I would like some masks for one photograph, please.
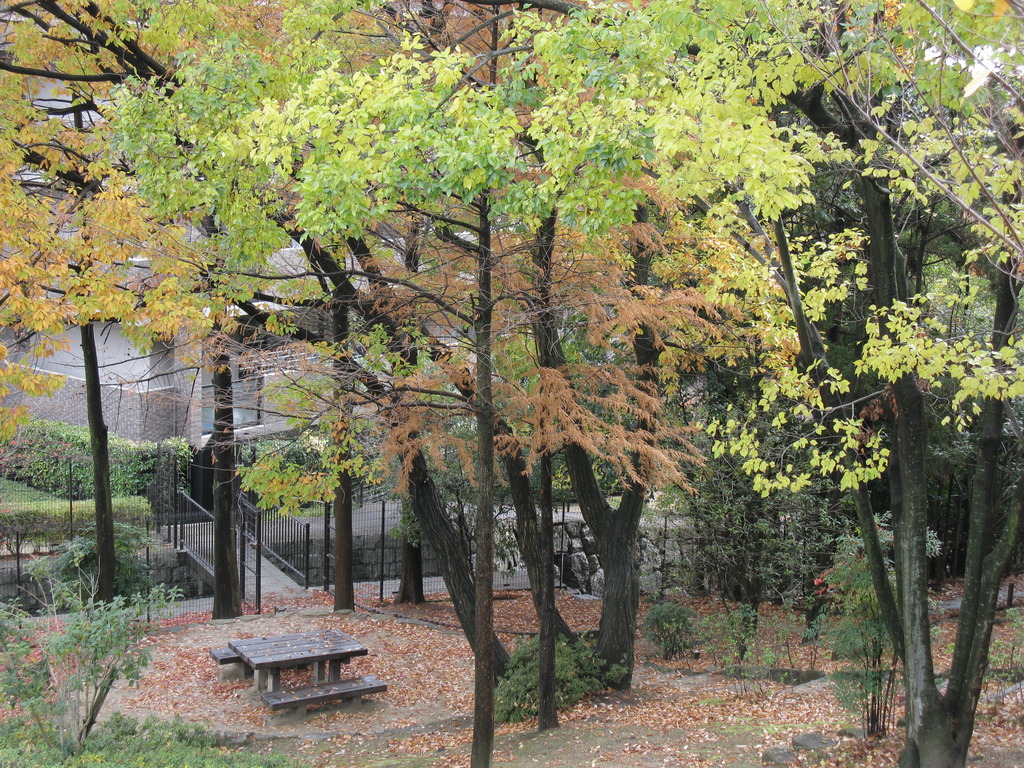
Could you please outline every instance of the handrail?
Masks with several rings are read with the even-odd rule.
[[[212,525],[210,531],[205,532],[196,527],[196,523],[186,524],[184,520],[187,513],[189,517],[207,518],[211,524],[214,520],[214,514],[203,507],[184,491],[178,490],[176,498],[179,514],[175,515],[174,530],[174,543],[177,548],[187,551],[195,561],[210,573],[214,572],[213,564],[201,545],[208,544],[208,551],[212,556],[213,548],[213,538]],[[181,513],[187,511],[185,515]]]
[[[273,522],[281,525],[274,525],[275,531],[268,530],[262,512],[243,491],[238,498],[239,509],[242,513],[261,523],[262,540],[261,545],[263,551],[270,554],[279,567],[294,574],[308,589],[310,580],[311,523],[282,510],[276,511],[280,517]],[[283,545],[297,541],[301,543],[301,555],[292,557],[285,551]],[[283,528],[283,535],[273,536],[274,533],[281,534]]]

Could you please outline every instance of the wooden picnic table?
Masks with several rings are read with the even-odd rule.
[[[343,632],[333,629],[230,641],[227,646],[255,673],[257,689],[262,690],[266,687],[271,694],[281,690],[280,673],[282,669],[308,665],[312,665],[314,682],[338,683],[341,679],[341,665],[349,662],[351,658],[368,654],[367,648]]]

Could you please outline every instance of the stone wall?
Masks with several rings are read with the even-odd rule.
[[[355,534],[353,538],[353,574],[355,582],[377,581],[381,575],[381,535],[377,534]],[[385,579],[396,579],[400,577],[402,541],[385,533],[383,558],[384,568],[383,575]],[[323,536],[310,542],[310,586],[322,585],[324,580]],[[427,543],[423,541],[423,577],[438,576],[440,572],[435,555]],[[293,562],[299,561],[302,557],[303,545],[301,540],[275,544],[276,548]],[[295,574],[287,569],[282,569],[287,575],[297,580]],[[275,558],[265,551],[265,556],[274,563]],[[332,541],[327,546],[334,546]]]
[[[567,520],[564,524],[564,537],[556,532],[555,553],[557,576],[565,586],[596,597],[604,596],[605,574],[601,564],[596,543],[588,526],[581,520]],[[637,546],[637,566],[640,572],[640,590],[642,595],[655,595],[674,582],[672,571],[677,565],[683,555],[676,530],[657,521],[643,524]]]

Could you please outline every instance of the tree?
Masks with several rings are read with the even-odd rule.
[[[100,553],[99,596],[108,598],[112,574],[113,541],[105,426],[100,403],[98,366],[93,327],[98,322],[117,322],[136,348],[145,352],[155,339],[202,339],[216,319],[211,311],[221,302],[210,290],[209,265],[177,223],[167,226],[158,212],[136,195],[132,170],[113,145],[109,116],[116,87],[135,77],[169,83],[170,69],[160,62],[167,50],[163,29],[173,29],[180,20],[173,9],[148,18],[145,41],[141,41],[133,7],[91,3],[70,9],[59,2],[41,1],[4,8],[11,29],[7,41],[11,56],[0,61],[4,85],[3,194],[17,215],[4,233],[4,324],[25,339],[34,335],[36,354],[47,355],[64,343],[59,338],[68,326],[80,327],[93,442],[98,548]],[[21,372],[30,393],[40,385]],[[218,558],[224,568],[234,558]],[[227,575],[217,583],[231,583]]]
[[[211,371],[213,394],[213,430],[210,438],[214,468],[214,484],[213,491],[214,535],[213,552],[215,581],[212,617],[216,619],[231,618],[241,615],[242,611],[237,557],[236,526],[236,506],[237,486],[235,466],[233,383],[231,345],[231,339],[221,334],[214,340],[218,346],[213,352]]]
[[[681,467],[695,459],[684,427],[669,420],[664,404],[679,369],[700,365],[701,352],[720,343],[722,325],[735,319],[716,274],[740,252],[721,233],[753,239],[744,209],[772,220],[809,200],[806,188],[818,140],[808,130],[770,125],[767,111],[781,102],[774,71],[750,72],[748,50],[730,38],[732,6],[709,19],[675,2],[589,8],[548,0],[533,5],[561,16],[464,4],[458,14],[385,14],[375,42],[352,45],[345,67],[334,66],[339,34],[352,41],[364,31],[367,16],[311,14],[301,3],[244,34],[217,28],[185,54],[170,80],[143,75],[119,92],[114,126],[138,190],[166,219],[216,215],[225,259],[214,271],[234,286],[226,300],[259,297],[296,313],[326,307],[324,294],[339,290],[359,320],[343,348],[314,344],[308,357],[342,361],[349,405],[371,409],[389,430],[389,445],[401,458],[420,528],[443,553],[447,579],[464,627],[475,626],[477,607],[464,553],[429,476],[425,450],[463,447],[443,427],[452,411],[476,416],[485,456],[491,430],[517,516],[517,528],[537,591],[542,577],[532,465],[560,451],[607,568],[607,589],[597,649],[606,664],[627,670],[615,683],[629,685],[639,590],[634,560],[636,532],[646,498],[661,482],[686,482]],[[294,242],[304,262],[299,270],[275,269],[270,254]],[[617,503],[598,481],[599,465],[617,478],[622,490]],[[481,348],[482,313],[494,310],[491,355]],[[174,14],[142,29],[147,40],[183,21]],[[490,252],[490,298],[476,275]],[[493,466],[485,461],[474,478],[483,492]],[[487,359],[495,361],[494,393],[485,393]],[[338,382],[336,365],[327,362],[318,381]],[[696,39],[708,40],[701,57],[688,50]],[[284,313],[266,322],[299,326]],[[476,516],[490,515],[485,492]],[[189,21],[182,31],[192,43],[196,27]]]
[[[822,447],[832,439],[835,447],[817,460],[825,472],[839,472],[841,485],[852,491],[878,598],[895,648],[903,659],[907,738],[902,760],[905,766],[962,766],[966,761],[984,672],[999,582],[1018,537],[1024,500],[1016,452],[1007,436],[1020,374],[1017,336],[1021,223],[1015,206],[1020,194],[1021,150],[1015,134],[1020,116],[1019,84],[1012,63],[1021,23],[1015,5],[998,2],[966,14],[970,1],[943,8],[917,1],[895,9],[880,3],[836,8],[763,5],[765,22],[781,33],[808,67],[799,86],[789,92],[788,101],[825,137],[838,142],[836,162],[846,164],[867,240],[863,256],[868,282],[860,288],[871,300],[857,359],[848,374],[828,366],[828,351],[803,332],[800,339],[803,365],[818,388],[818,429],[810,441]],[[948,685],[939,690],[932,656],[928,610],[928,468],[934,448],[929,438],[938,422],[954,424],[975,443],[962,607]],[[917,209],[937,196],[970,227],[953,256],[931,270],[924,265],[929,245],[922,239],[919,252],[907,250],[898,222],[915,220]],[[884,477],[894,520],[896,581],[887,580],[867,483]],[[955,328],[938,317],[968,305],[967,322]],[[798,291],[794,272],[787,279],[796,322],[813,331],[795,310]],[[786,255],[789,237],[781,223],[774,230],[779,255]]]
[[[109,147],[109,135],[99,106],[123,75],[106,67],[108,51],[98,52],[80,71],[75,47],[82,42],[101,43],[105,33],[77,30],[64,39],[53,31],[64,23],[54,4],[44,2],[2,9],[10,27],[9,57],[0,62],[3,91],[4,130],[0,151],[5,172],[0,180],[0,198],[10,215],[0,239],[3,256],[0,277],[0,326],[10,330],[20,354],[47,357],[68,344],[62,337],[69,325],[80,333],[96,493],[96,532],[99,557],[98,597],[104,601],[113,598],[114,544],[106,428],[102,412],[99,365],[94,328],[98,323],[121,322],[141,348],[166,331],[169,317],[182,317],[188,310],[169,289],[181,269],[169,255],[177,250],[171,238],[152,222],[145,207],[127,196],[127,181]],[[30,397],[54,391],[59,379],[8,365],[2,374]],[[173,280],[158,287],[135,264],[146,257],[164,265],[163,275]],[[7,357],[10,351],[5,345],[0,357]],[[18,422],[5,420],[5,429]]]
[[[137,159],[142,189],[164,199],[193,201],[215,189],[232,190],[217,208],[233,232],[252,234],[240,258],[282,239],[281,220],[307,254],[327,258],[358,282],[353,308],[362,317],[360,396],[390,414],[404,413],[391,439],[410,448],[406,461],[418,510],[438,507],[423,501],[416,452],[439,422],[416,414],[466,407],[474,398],[474,360],[465,354],[473,320],[449,297],[473,295],[461,268],[480,229],[459,212],[483,190],[493,193],[508,270],[501,283],[530,313],[533,265],[522,258],[542,221],[556,206],[563,212],[557,234],[565,259],[556,269],[572,290],[558,296],[568,310],[557,331],[564,338],[604,338],[591,356],[562,353],[565,370],[544,374],[538,366],[523,366],[521,336],[508,336],[509,382],[525,382],[500,392],[499,450],[525,540],[536,528],[535,494],[525,470],[541,454],[564,449],[593,527],[607,544],[611,588],[600,646],[608,663],[631,662],[637,593],[629,549],[646,493],[687,450],[665,451],[680,432],[661,429],[660,410],[659,361],[681,359],[690,342],[669,337],[715,331],[707,304],[691,286],[673,285],[663,274],[686,271],[679,242],[713,237],[694,223],[684,202],[709,196],[723,213],[737,184],[771,212],[803,201],[794,191],[810,168],[792,152],[795,140],[761,127],[762,112],[748,108],[752,91],[734,88],[723,98],[713,89],[695,101],[704,80],[722,78],[722,68],[678,56],[680,41],[697,19],[663,3],[633,14],[614,7],[552,22],[530,14],[518,15],[508,34],[523,44],[513,51],[487,49],[486,30],[512,17],[465,14],[450,28],[405,16],[385,25],[387,44],[406,50],[360,72],[365,50],[355,50],[350,73],[330,70],[317,32],[332,36],[362,22],[344,18],[303,20],[319,26],[290,79],[268,75],[264,60],[234,48],[229,56],[195,59],[179,76],[191,86],[171,93],[138,91],[121,99],[122,126],[147,138]],[[752,145],[771,161],[751,171],[736,153],[723,162],[718,130],[691,120],[700,139],[694,141],[675,124],[701,111],[738,116]],[[629,486],[618,511],[595,483],[594,462],[607,462]],[[542,396],[553,402],[545,431],[537,430],[530,412]],[[672,74],[652,90],[638,82],[636,73],[661,68]],[[400,256],[414,246],[429,257],[413,268]],[[499,70],[497,85],[476,76],[494,60]],[[444,51],[439,40],[460,34],[461,52]],[[249,133],[254,107],[272,95],[278,104],[256,110],[257,132]],[[402,25],[438,33],[405,40]],[[270,188],[289,201],[283,216],[267,193]],[[622,363],[621,374],[594,375],[611,360]],[[592,71],[599,71],[602,99],[593,99]],[[420,522],[428,538],[445,526]],[[598,294],[608,312],[591,311]],[[298,16],[284,17],[289,36]],[[525,545],[529,564],[537,548]],[[332,123],[340,104],[347,114]],[[604,51],[620,51],[608,64]],[[596,33],[600,50],[588,47]]]

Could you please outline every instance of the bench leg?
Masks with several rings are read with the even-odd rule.
[[[271,713],[265,717],[265,724],[279,723],[300,722],[304,720],[307,713],[307,705],[298,705],[284,709]]]
[[[261,669],[255,671],[255,686],[258,691],[270,690],[271,692],[280,690],[281,686],[280,681],[280,668],[273,668],[271,669]]]
[[[344,699],[339,702],[339,710],[342,712],[355,712],[360,711],[363,699],[361,695],[357,695]]]
[[[252,677],[252,670],[245,664],[240,662],[236,662],[220,666],[219,679],[222,681],[238,681],[247,679]]]

